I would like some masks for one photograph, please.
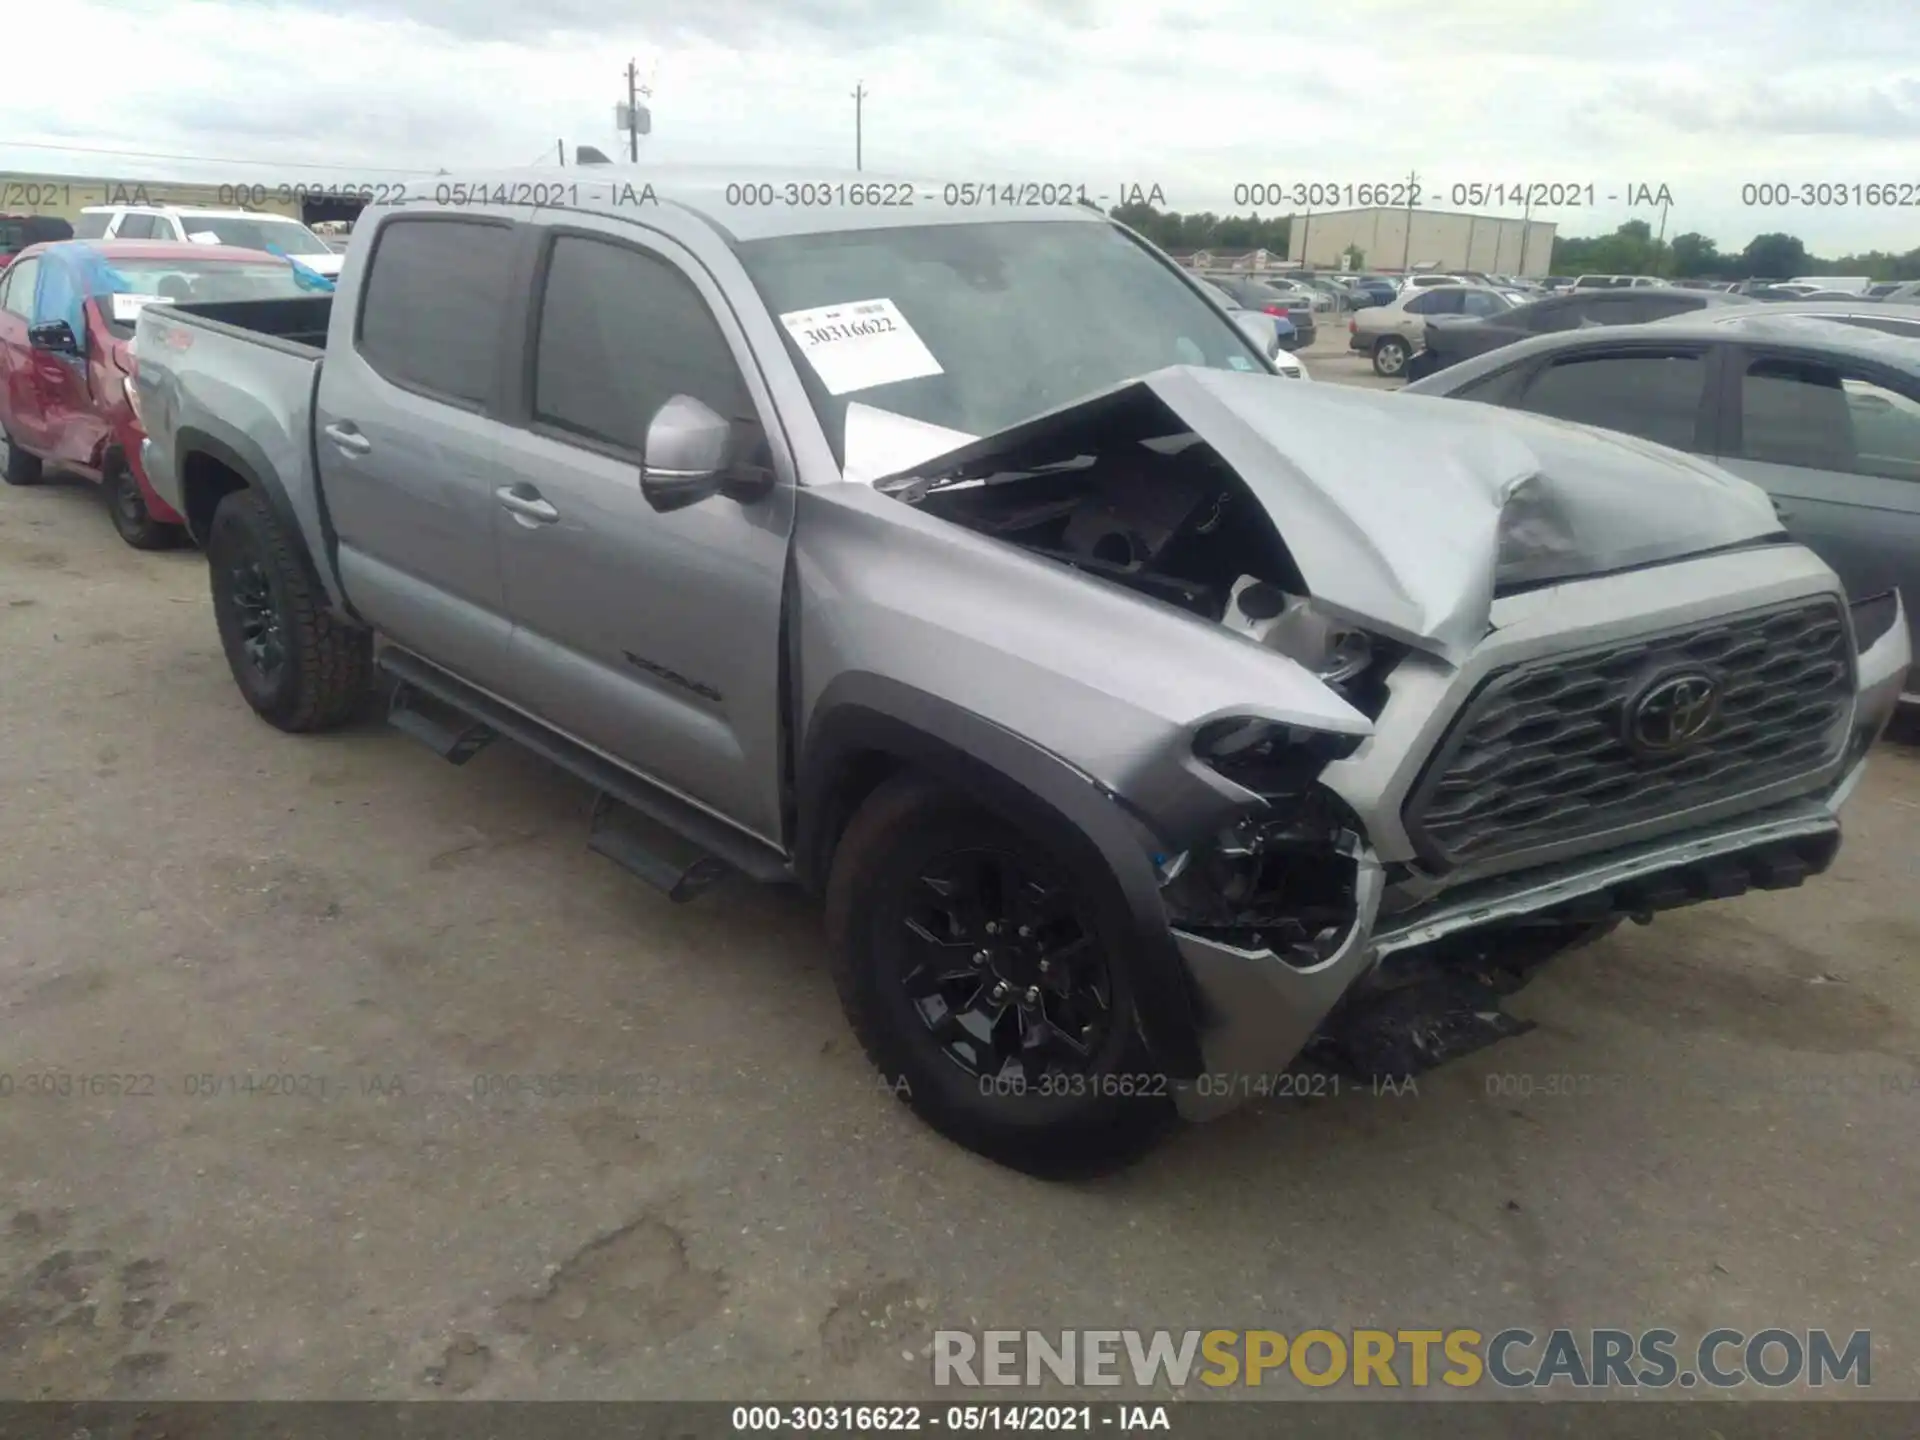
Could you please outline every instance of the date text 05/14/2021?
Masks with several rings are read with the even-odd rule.
[[[578,207],[583,196],[596,203],[610,203],[619,208],[658,205],[659,199],[651,183],[612,179],[591,181],[532,179],[494,182],[427,180],[397,180],[281,185],[246,183],[218,186],[216,193],[222,207],[257,208],[272,203],[290,205],[332,201],[378,205],[427,204],[458,207],[481,206]],[[147,203],[141,200],[109,203]]]
[[[1007,1402],[936,1406],[916,1404],[879,1404],[739,1405],[731,1408],[730,1427],[735,1434],[828,1433],[872,1434],[925,1431],[965,1434],[1010,1432],[1037,1433],[1129,1434],[1173,1431],[1167,1406],[1151,1404],[1040,1404]]]

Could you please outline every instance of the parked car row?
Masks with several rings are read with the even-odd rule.
[[[1828,563],[1857,600],[1890,591],[1920,595],[1920,307],[1837,306],[1815,302],[1805,308],[1708,306],[1648,324],[1534,336],[1474,356],[1406,387],[1404,394],[1453,397],[1603,427],[1701,457],[1755,482],[1774,497],[1788,532]]]
[[[0,274],[0,438],[6,442],[5,482],[17,486],[37,483],[49,467],[96,482],[104,488],[113,525],[126,543],[140,549],[164,549],[180,539],[182,517],[154,493],[140,459],[142,434],[132,392],[134,323],[141,307],[158,301],[256,304],[307,293],[286,261],[258,250],[202,243],[73,240],[29,246]]]
[[[128,395],[146,482],[206,552],[211,621],[243,703],[283,732],[330,731],[363,713],[380,670],[395,726],[456,765],[499,738],[523,744],[595,789],[587,843],[679,903],[730,877],[803,886],[823,902],[832,976],[852,1030],[891,1091],[940,1132],[999,1161],[1051,1176],[1113,1168],[1146,1150],[1176,1118],[1219,1114],[1307,1054],[1357,1075],[1405,1077],[1523,1029],[1500,1005],[1549,959],[1654,911],[1799,884],[1834,861],[1842,806],[1898,699],[1912,652],[1898,597],[1848,596],[1829,566],[1787,536],[1764,492],[1700,460],[1549,412],[1276,381],[1272,299],[1221,285],[1238,312],[1098,211],[778,210],[737,204],[710,172],[661,173],[644,224],[611,181],[582,180],[574,206],[372,207],[334,292],[227,295],[210,270],[182,291],[128,285],[144,257],[81,243],[29,274],[25,352]],[[1485,284],[1408,287],[1408,306],[1431,301],[1497,316],[1513,302]],[[1447,374],[1567,338],[1652,336],[1664,322],[1524,340]],[[1863,361],[1859,377],[1903,398],[1901,361]],[[1732,336],[1672,331],[1666,342],[1710,352]],[[176,275],[214,247],[170,246]],[[50,266],[100,272],[49,289]],[[1629,407],[1666,378],[1627,383]],[[1727,399],[1702,375],[1699,407]]]
[[[1291,343],[1283,335],[1282,346],[1290,350],[1312,345],[1317,337],[1315,303],[1318,293],[1305,286],[1285,278],[1269,277],[1257,278],[1230,273],[1217,273],[1201,277],[1226,293],[1238,307],[1286,320],[1293,330]]]

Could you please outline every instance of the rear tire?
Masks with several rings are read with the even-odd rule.
[[[1046,1180],[1083,1178],[1118,1169],[1151,1149],[1173,1120],[1170,1082],[1149,1056],[1137,1025],[1130,984],[1131,921],[1098,883],[1005,821],[913,776],[884,783],[857,812],[836,849],[825,898],[834,980],[849,1022],[889,1088],[933,1128],[970,1150]],[[969,873],[992,878],[966,900],[946,877]],[[1017,975],[1013,999],[992,1004],[997,975]],[[969,972],[936,994],[922,982],[935,972]],[[935,912],[956,918],[950,928],[915,918]],[[1025,1079],[1018,1078],[1027,1053],[1037,1056]],[[1021,1058],[992,1059],[1004,1044]],[[1013,938],[1023,928],[1035,933],[1031,942]]]
[[[6,484],[14,486],[25,486],[37,484],[42,479],[43,465],[40,458],[27,453],[8,437],[0,433],[0,439],[5,441],[7,454],[3,475]]]
[[[140,550],[155,551],[173,548],[180,540],[180,527],[153,519],[132,470],[122,463],[106,477],[104,485],[109,512],[116,531],[127,545]]]
[[[214,611],[223,647],[236,683],[256,713],[279,729],[297,733],[334,729],[355,718],[370,691],[372,636],[367,630],[342,623],[331,614],[302,562],[297,543],[256,490],[243,488],[224,497],[214,515],[206,545]]]
[[[1377,375],[1387,378],[1397,377],[1405,370],[1411,351],[1406,341],[1398,336],[1389,335],[1381,338],[1375,345],[1372,358],[1373,368]]]

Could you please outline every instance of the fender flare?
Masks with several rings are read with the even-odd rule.
[[[318,558],[313,555],[308,537],[283,482],[263,452],[244,436],[218,437],[196,427],[183,427],[176,433],[175,452],[183,458],[201,452],[221,462],[264,497],[279,524],[298,542],[294,549],[316,594],[331,598],[337,591],[321,573]],[[191,504],[183,465],[180,479],[182,512],[196,545],[205,546],[207,535],[193,533],[190,521]]]
[[[1171,1079],[1190,1079],[1203,1069],[1192,989],[1161,902],[1158,879],[1139,826],[1107,791],[1064,759],[957,703],[876,674],[850,671],[833,679],[813,708],[797,769],[796,872],[810,885],[823,887],[839,832],[849,817],[837,798],[859,756],[882,753],[981,802],[1111,884],[1109,898],[1130,917],[1137,942],[1131,959],[1139,1022],[1150,1051]]]

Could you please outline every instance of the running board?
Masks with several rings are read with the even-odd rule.
[[[670,901],[681,904],[694,899],[732,872],[730,866],[690,840],[604,792],[597,794],[590,821],[588,848],[618,864],[665,894]]]
[[[597,792],[589,833],[589,848],[615,861],[678,902],[694,898],[732,870],[763,883],[791,882],[794,877],[787,856],[722,822],[691,803],[560,734],[415,655],[383,644],[375,664],[399,682],[391,715],[396,725],[459,764],[492,739],[502,735],[584,781]]]
[[[388,723],[424,744],[437,755],[455,765],[463,765],[498,736],[496,731],[403,678],[396,683],[389,701]]]

